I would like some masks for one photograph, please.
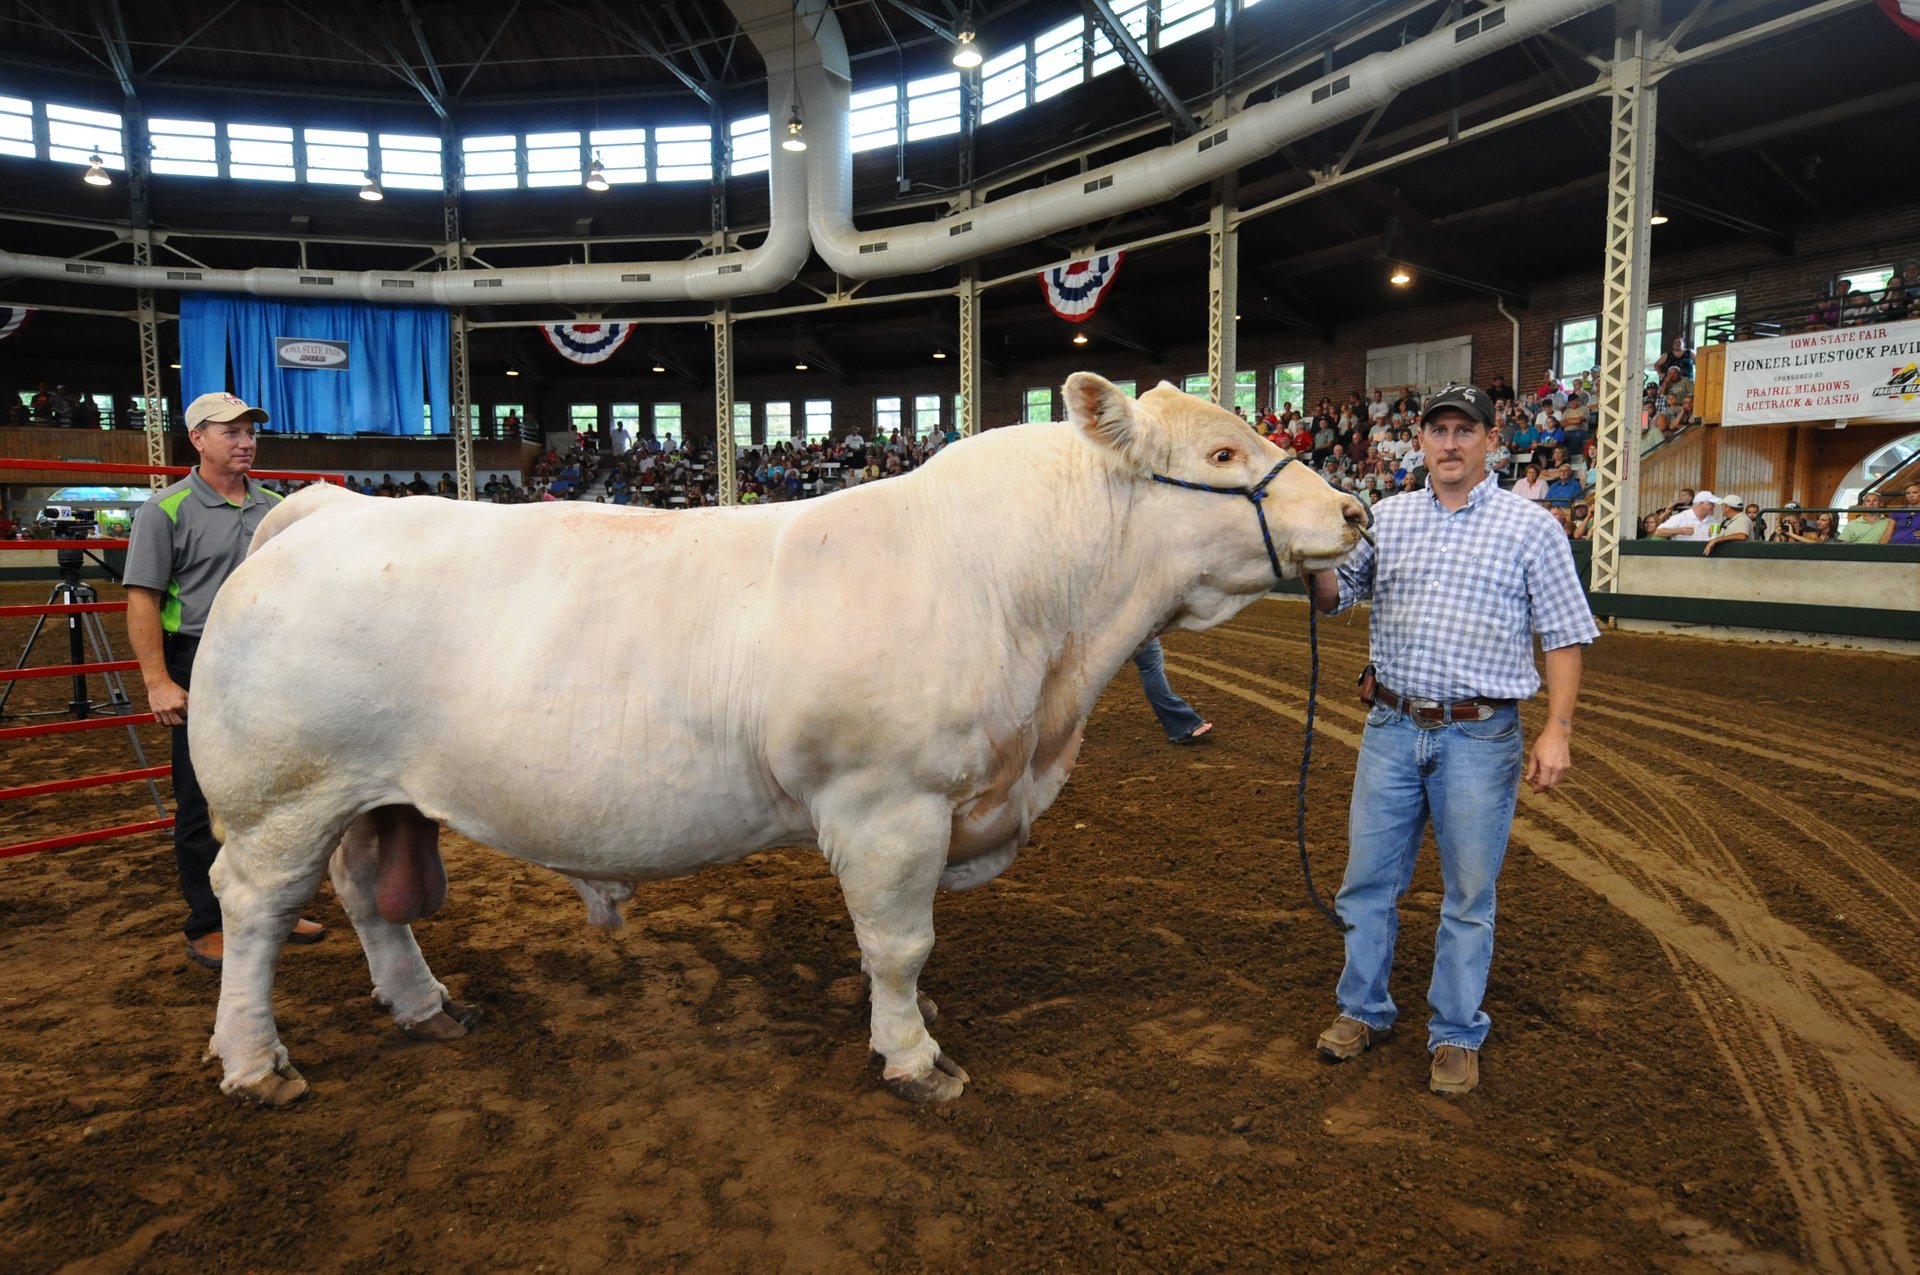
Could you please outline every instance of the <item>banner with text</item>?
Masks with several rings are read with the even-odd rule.
[[[1920,420],[1920,320],[1865,325],[1728,345],[1722,420],[1724,426],[1778,424],[1833,419]]]

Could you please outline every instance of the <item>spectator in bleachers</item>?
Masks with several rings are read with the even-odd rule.
[[[1912,545],[1920,543],[1920,480],[1906,482],[1903,493],[1905,507],[1903,512],[1892,514],[1888,520],[1892,526],[1892,531],[1887,543],[1899,545]]]
[[[1883,293],[1880,310],[1882,319],[1891,322],[1903,321],[1911,316],[1912,300],[1908,293],[1906,276],[1896,271],[1889,279]]]
[[[443,471],[442,477],[436,485],[435,494],[451,497],[457,496],[458,487],[451,474]]]
[[[1497,409],[1500,405],[1513,402],[1516,397],[1513,388],[1507,384],[1504,376],[1497,374],[1492,377],[1491,383],[1487,388],[1487,392],[1494,401]]]
[[[1849,514],[1838,536],[1839,542],[1851,544],[1886,544],[1893,530],[1893,522],[1881,511],[1884,501],[1878,492],[1868,492],[1861,497],[1861,507]]]
[[[1786,539],[1796,543],[1813,543],[1820,544],[1836,542],[1838,535],[1838,517],[1833,513],[1823,511],[1816,516],[1811,527],[1788,533]],[[1804,521],[1796,518],[1797,524]]]
[[[1548,483],[1546,498],[1548,504],[1557,508],[1564,508],[1580,497],[1584,489],[1578,478],[1574,476],[1570,466],[1560,465],[1552,471],[1560,475]]]
[[[1547,499],[1548,485],[1542,476],[1541,467],[1535,463],[1530,463],[1525,466],[1524,476],[1514,484],[1512,490],[1514,494],[1528,500],[1539,502]]]
[[[1746,510],[1747,504],[1737,494],[1721,497],[1717,520],[1709,525],[1710,536],[1703,548],[1703,556],[1711,556],[1718,545],[1748,541],[1754,538],[1754,526]],[[1757,514],[1758,505],[1754,507]]]
[[[1654,366],[1655,374],[1664,379],[1669,371],[1677,369],[1681,376],[1690,381],[1695,377],[1695,358],[1694,351],[1688,347],[1685,336],[1676,336]]]
[[[1711,538],[1710,524],[1718,502],[1711,491],[1702,491],[1691,497],[1688,507],[1672,513],[1652,533],[1655,538],[1682,541],[1703,542]]]
[[[1848,292],[1842,314],[1842,322],[1844,326],[1856,326],[1878,318],[1878,312],[1870,297],[1863,290],[1853,289]]]
[[[1572,539],[1584,540],[1591,538],[1593,522],[1592,507],[1587,499],[1576,499],[1569,510],[1569,534]]]

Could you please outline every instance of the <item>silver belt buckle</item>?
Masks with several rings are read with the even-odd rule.
[[[1444,706],[1439,701],[1406,699],[1408,719],[1420,729],[1425,730],[1438,729],[1448,724],[1444,712],[1439,720],[1426,720],[1419,715],[1422,710],[1443,710]]]

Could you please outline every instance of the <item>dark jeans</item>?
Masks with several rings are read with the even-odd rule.
[[[189,751],[187,726],[182,725],[171,729],[172,781],[176,808],[174,833],[177,867],[183,896],[190,912],[183,929],[189,941],[222,929],[221,907],[209,881],[209,870],[221,847],[213,835],[207,804],[197,781]],[[199,638],[174,635],[166,637],[164,649],[169,676],[181,687],[190,691],[192,670]]]

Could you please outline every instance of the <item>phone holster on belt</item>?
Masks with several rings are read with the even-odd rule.
[[[1357,680],[1359,699],[1370,708],[1375,702],[1377,681],[1375,664],[1369,663],[1362,670]]]

